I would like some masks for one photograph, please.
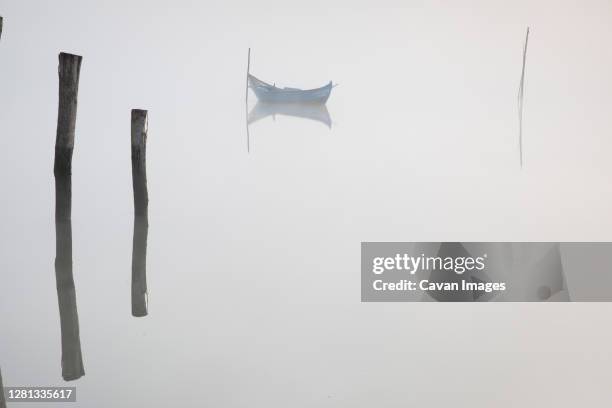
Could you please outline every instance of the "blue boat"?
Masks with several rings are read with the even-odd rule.
[[[248,89],[250,88],[255,94],[260,102],[269,103],[287,103],[310,104],[325,104],[327,101],[334,86],[331,81],[326,85],[319,88],[311,89],[303,89],[286,87],[282,88],[278,87],[274,84],[270,84],[250,74],[250,49],[249,47],[247,69],[247,82],[246,99],[248,103]]]
[[[281,88],[261,80],[248,73],[248,84],[257,97],[259,101],[267,103],[302,103],[325,104],[330,96],[333,85],[331,81],[326,85],[319,88],[303,90],[303,89],[285,87]]]

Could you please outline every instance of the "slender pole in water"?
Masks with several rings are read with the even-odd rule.
[[[54,170],[56,193],[56,209],[55,213],[56,229],[56,254],[55,263],[56,283],[60,315],[62,354],[61,362],[62,366],[62,375],[65,381],[75,380],[83,376],[84,372],[80,341],[76,294],[73,276],[72,251],[71,206],[71,166],[74,143],[77,108],[78,89],[82,56],[60,53],[59,58],[59,101]]]
[[[529,27],[527,29],[523,52],[523,60],[521,77],[518,96],[518,104],[519,126],[519,143],[520,161],[521,169],[523,166],[523,140],[522,136],[523,118],[523,110],[524,88],[527,54],[527,50],[530,30]]]
[[[248,52],[247,73],[246,82],[246,89],[245,100],[248,104],[248,88],[250,69],[250,58],[251,50],[249,47]]]
[[[6,408],[6,404],[4,396],[4,392],[2,378],[1,369],[0,371],[0,408]]]
[[[146,147],[148,127],[148,111],[134,109],[131,113],[131,151],[134,204],[134,223],[132,265],[132,286],[131,290],[132,316],[141,317],[148,315],[146,268],[146,259],[148,228],[148,195],[146,171]]]
[[[1,38],[3,23],[3,18],[4,17],[0,16],[0,38]]]
[[[247,72],[246,81],[245,103],[245,112],[247,135],[247,152],[250,153],[250,138],[248,120],[248,94],[250,67],[250,56],[251,50],[249,47],[248,52]]]

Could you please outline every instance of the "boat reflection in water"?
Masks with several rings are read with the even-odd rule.
[[[79,329],[79,321],[77,309],[76,293],[73,275],[72,245],[71,210],[71,175],[56,174],[56,212],[55,216],[56,226],[56,255],[55,262],[56,284],[58,298],[60,317],[62,354],[61,358],[62,376],[65,381],[76,380],[85,374],[83,365]]]
[[[247,129],[247,151],[251,152],[251,142],[249,128],[251,124],[271,116],[275,120],[277,115],[311,120],[322,124],[331,129],[332,125],[332,120],[325,103],[284,103],[266,102],[258,101],[248,114],[246,127]]]
[[[248,114],[248,123],[249,125],[267,117],[271,115],[274,120],[276,115],[280,115],[306,119],[321,123],[331,129],[332,121],[328,110],[325,104],[317,103],[268,103],[258,101]]]

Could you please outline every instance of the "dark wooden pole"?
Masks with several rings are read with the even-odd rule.
[[[76,120],[78,85],[81,61],[82,57],[68,54],[61,53],[59,57],[59,101],[54,170],[56,191],[56,210],[55,214],[56,228],[56,256],[55,261],[56,283],[60,315],[62,354],[62,377],[67,381],[75,380],[83,376],[84,372],[81,348],[75,286],[73,276],[72,248],[71,209],[71,166]]]
[[[6,404],[5,400],[4,393],[2,378],[1,369],[0,371],[0,408],[6,408]],[[0,17],[0,21],[1,23],[1,19]]]
[[[77,101],[81,62],[83,57],[65,53],[60,53],[59,58],[59,66],[58,70],[59,78],[59,95],[58,118],[56,138],[54,172],[55,176],[62,175],[70,175],[75,132],[77,109]]]
[[[148,111],[133,109],[131,119],[131,144],[132,166],[132,172],[134,196],[134,210],[136,216],[140,216],[147,215],[148,211],[148,196],[146,172],[146,151],[147,133]]]
[[[3,24],[3,18],[4,17],[0,16],[0,37],[1,39]]]
[[[146,171],[146,151],[148,116],[148,111],[133,109],[131,117],[131,149],[134,202],[134,223],[132,269],[132,316],[141,317],[148,315],[147,294],[146,261],[148,226],[148,195]]]

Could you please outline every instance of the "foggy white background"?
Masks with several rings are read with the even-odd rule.
[[[0,363],[5,386],[61,385],[59,318],[53,261],[55,255],[53,161],[57,107],[57,54],[62,51],[83,55],[73,170],[73,240],[74,272],[86,376],[76,382],[79,407],[322,407],[426,407],[610,406],[610,304],[360,304],[360,241],[612,241],[612,163],[612,4],[607,1],[297,1],[1,1],[4,26],[0,47]],[[150,317],[135,320],[129,313],[133,214],[130,157],[130,112],[132,108],[149,109],[148,174],[150,196],[148,266]],[[247,48],[252,47],[251,73],[282,86],[312,87],[338,82],[327,105],[334,123],[331,131],[319,123],[284,116],[251,125],[252,153],[246,153],[244,92]],[[525,99],[524,168],[519,168],[517,96],[525,28],[531,26]]]

